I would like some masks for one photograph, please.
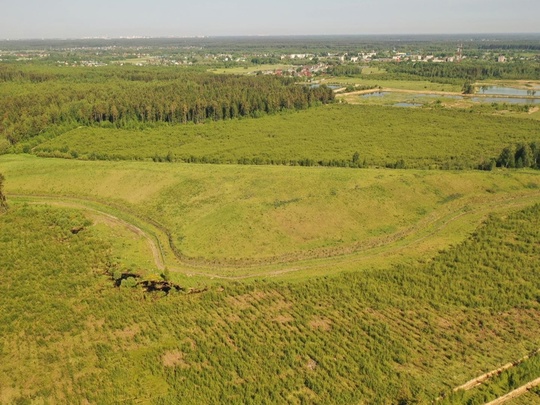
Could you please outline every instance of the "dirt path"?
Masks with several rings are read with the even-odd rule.
[[[503,366],[497,369],[484,374],[471,380],[460,386],[453,389],[454,391],[463,390],[467,391],[476,387],[482,384],[486,381],[492,377],[497,375],[504,371],[514,367],[514,363],[508,363]]]
[[[477,205],[475,209],[471,209],[464,211],[464,207],[460,205],[447,213],[433,213],[433,217],[427,217],[408,228],[379,240],[371,241],[366,244],[342,247],[325,251],[323,255],[316,254],[312,255],[301,254],[284,257],[276,257],[271,262],[262,263],[255,261],[251,263],[213,263],[182,257],[177,248],[172,244],[171,237],[162,226],[153,226],[159,233],[164,233],[163,237],[169,241],[168,251],[176,259],[177,263],[166,263],[163,249],[158,237],[153,236],[128,220],[121,219],[102,210],[88,205],[99,203],[90,199],[40,195],[41,196],[23,195],[15,195],[11,197],[27,199],[34,203],[39,203],[79,209],[88,211],[100,216],[109,226],[121,226],[139,236],[145,239],[151,251],[156,267],[162,271],[166,265],[170,271],[181,273],[191,276],[199,276],[220,279],[239,280],[257,277],[266,277],[282,275],[303,270],[323,268],[338,260],[342,263],[354,263],[374,258],[392,255],[416,245],[446,229],[450,224],[457,221],[464,216],[486,212],[486,214],[500,208],[520,207],[533,201],[537,201],[540,196],[540,192],[534,192],[526,195],[514,196]],[[216,269],[220,269],[225,273],[245,273],[234,275],[217,274]],[[256,269],[265,270],[254,273],[250,271]],[[287,267],[276,269],[279,265]]]
[[[501,373],[506,370],[516,366],[536,355],[540,354],[540,349],[537,350],[527,355],[512,363],[508,363],[497,369],[491,371],[480,376],[476,377],[462,385],[457,387],[453,389],[453,391],[464,390],[469,390],[483,383],[490,378]]]
[[[499,405],[504,403],[512,399],[514,399],[526,393],[533,388],[540,385],[540,378],[538,378],[501,397],[484,405]]]

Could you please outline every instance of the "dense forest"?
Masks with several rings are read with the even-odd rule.
[[[439,81],[441,79],[460,79],[472,81],[486,79],[540,79],[540,64],[533,62],[517,62],[508,64],[484,61],[464,61],[461,63],[432,63],[418,62],[396,63],[385,63],[380,65],[390,74],[405,74],[409,76],[417,76],[431,80]]]
[[[2,114],[0,125],[0,134],[12,144],[36,136],[49,127],[62,124],[87,125],[108,123],[116,127],[127,127],[135,123],[165,122],[170,123],[203,122],[207,120],[219,120],[243,117],[254,117],[287,109],[303,109],[316,104],[332,102],[334,96],[332,90],[324,86],[314,88],[296,85],[293,79],[274,77],[255,77],[219,75],[184,69],[120,68],[86,69],[50,68],[22,69],[5,65],[0,67],[0,79],[1,85],[0,110]]]

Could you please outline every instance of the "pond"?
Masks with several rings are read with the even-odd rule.
[[[392,93],[388,92],[383,92],[380,91],[376,92],[368,93],[360,95],[360,97],[364,98],[379,97],[387,96],[388,95]]]
[[[386,104],[390,104],[393,100],[395,102],[394,106],[403,107],[418,107],[429,101],[421,99],[432,99],[436,98],[442,101],[446,99],[463,100],[463,96],[452,94],[448,94],[412,93],[406,93],[383,91],[375,91],[375,92],[358,95],[362,98],[366,99],[371,98],[386,98]],[[536,105],[540,105],[540,90],[539,90],[536,97],[532,98],[531,96],[503,97],[471,97],[466,99],[476,102],[483,103],[515,104]],[[528,90],[516,89],[511,89],[514,90],[520,90],[526,92]],[[509,88],[497,87],[500,89],[507,89]],[[480,93],[484,95],[489,93]],[[501,96],[503,95],[498,93],[496,94]]]
[[[495,95],[515,96],[526,97],[536,96],[540,97],[540,89],[535,88],[527,89],[523,89],[510,87],[492,86],[480,86],[476,94]]]

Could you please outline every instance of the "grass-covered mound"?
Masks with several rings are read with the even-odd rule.
[[[161,165],[148,162],[89,162],[7,155],[1,157],[3,170],[8,180],[5,187],[8,193],[79,197],[100,201],[157,221],[170,231],[173,243],[184,257],[183,262],[201,264],[217,271],[214,267],[254,265],[252,273],[257,274],[257,266],[350,255],[377,247],[406,243],[406,255],[425,254],[426,244],[433,242],[430,251],[464,239],[486,213],[515,204],[522,204],[524,199],[539,200],[540,178],[535,171],[462,172],[371,169],[349,170],[334,168],[318,168],[222,165]],[[410,245],[423,238],[422,246]]]

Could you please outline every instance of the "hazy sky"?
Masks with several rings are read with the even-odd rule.
[[[440,33],[523,33],[540,32],[540,0],[309,0],[230,0],[226,1],[208,0],[179,1],[168,0],[0,0],[0,39],[36,38],[62,38],[140,36],[268,35],[359,34]]]

